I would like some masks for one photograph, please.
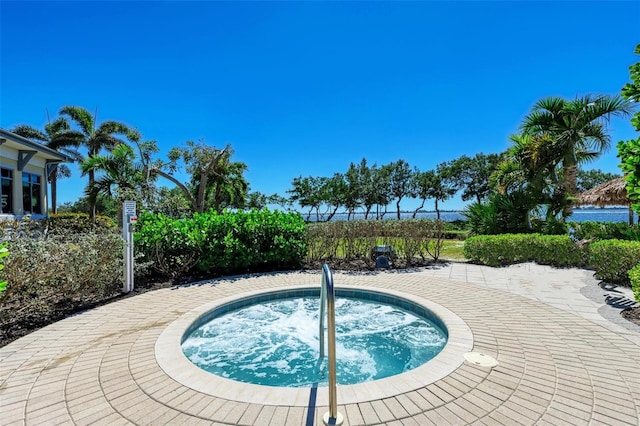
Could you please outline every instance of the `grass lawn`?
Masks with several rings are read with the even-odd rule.
[[[443,245],[440,256],[440,259],[461,260],[465,260],[463,252],[464,241],[455,239],[448,239],[443,241]]]

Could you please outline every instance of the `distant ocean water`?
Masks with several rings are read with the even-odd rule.
[[[608,222],[628,222],[628,208],[582,208],[580,209],[574,209],[574,214],[567,220],[577,222],[591,221]],[[449,222],[457,220],[465,220],[460,211],[441,211],[441,219]],[[436,219],[436,212],[419,212],[415,218],[428,219]],[[347,213],[336,213],[331,221],[343,220],[347,220]],[[397,219],[396,213],[387,212],[382,219]],[[364,213],[357,213],[351,216],[351,219],[364,219]],[[401,213],[401,218],[406,219],[411,218],[413,214],[411,211],[406,213]],[[638,223],[638,216],[636,212],[634,215],[634,223]],[[369,219],[375,219],[375,214],[369,214]],[[311,215],[309,221],[315,221],[315,215]],[[303,213],[303,217],[306,218],[306,213]]]

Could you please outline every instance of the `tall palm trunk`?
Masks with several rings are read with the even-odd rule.
[[[573,205],[574,199],[577,193],[577,166],[573,160],[569,162],[565,163],[563,167],[564,171],[564,181],[563,185],[565,191],[566,203],[563,210],[563,217],[566,218],[572,215],[573,211]]]
[[[96,197],[92,196],[88,196],[89,210],[89,216],[91,221],[95,223],[96,213]],[[88,174],[89,178],[89,188],[93,188],[95,183],[95,173],[92,169]]]
[[[57,214],[57,176],[58,166],[57,164],[53,164],[49,173],[48,177],[50,182],[51,192],[51,210],[53,214]]]

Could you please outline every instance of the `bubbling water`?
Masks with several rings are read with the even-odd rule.
[[[271,386],[302,387],[326,385],[326,358],[319,363],[319,340],[318,336],[319,310],[319,298],[302,297],[274,300],[245,307],[217,317],[195,329],[182,344],[183,353],[197,366],[214,374],[238,381]],[[392,305],[358,299],[340,298],[336,300],[336,340],[337,380],[339,384],[352,384],[374,380],[408,371],[426,362],[439,353],[446,343],[446,334],[431,322],[411,312]]]

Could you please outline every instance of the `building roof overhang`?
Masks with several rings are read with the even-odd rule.
[[[48,163],[73,162],[73,159],[63,154],[44,145],[30,140],[11,132],[1,129],[0,130],[0,147],[5,146],[21,151],[36,151],[40,157],[44,157]]]

